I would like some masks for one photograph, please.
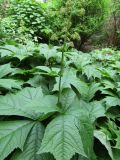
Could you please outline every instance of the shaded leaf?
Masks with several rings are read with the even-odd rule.
[[[106,135],[101,131],[97,131],[97,129],[94,133],[94,136],[104,145],[108,152],[111,158],[113,158],[112,148],[111,147],[110,143],[107,139]]]
[[[19,121],[15,120],[17,121],[0,121],[0,159],[3,160],[11,153],[14,149],[19,148],[22,150],[23,150],[23,147],[28,134],[34,123],[35,122],[23,120],[17,120]]]
[[[24,146],[23,151],[16,151],[11,159],[12,160],[53,160],[52,156],[51,156],[48,154],[46,154],[38,155],[37,152],[41,144],[42,139],[44,134],[44,128],[42,124],[38,123],[36,123],[29,134],[29,136],[27,138],[26,142]]]
[[[0,65],[0,78],[1,78],[7,75],[13,71],[15,69],[12,69],[9,63],[8,64]]]

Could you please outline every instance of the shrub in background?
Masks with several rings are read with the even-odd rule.
[[[73,47],[74,46],[78,49],[80,49],[81,45],[94,33],[99,30],[104,22],[107,11],[108,5],[108,1],[106,0],[71,0],[62,0],[58,1],[54,0],[47,3],[39,3],[34,0],[26,0],[28,1],[22,0],[23,1],[17,0],[19,1],[12,1],[18,3],[13,3],[13,4],[10,10],[10,17],[6,19],[6,18],[2,20],[3,29],[5,33],[9,33],[10,37],[20,42],[23,42],[28,39],[34,39],[34,41],[49,43],[59,45],[59,42],[65,42],[69,43],[69,45]]]
[[[120,0],[111,0],[110,2],[109,11],[110,9],[109,15],[106,22],[103,30],[105,31],[103,32],[105,36],[105,43],[109,46],[116,47],[120,48]]]
[[[94,33],[99,30],[103,23],[105,19],[106,14],[108,10],[108,3],[107,1],[99,0],[66,0],[64,1],[62,0],[58,2],[55,0],[54,5],[50,5],[48,12],[50,15],[50,21],[53,31],[54,29],[54,34],[52,34],[51,39],[51,41],[57,41],[61,39],[66,41],[69,42],[73,42],[76,47],[80,46],[83,43]]]
[[[28,39],[32,38],[36,41],[43,41],[47,38],[49,37],[48,29],[47,29],[49,26],[49,24],[46,25],[47,20],[46,19],[46,14],[43,6],[41,5],[43,4],[39,5],[41,4],[35,1],[26,0],[22,1],[17,1],[15,4],[15,0],[10,9],[10,13],[9,17],[6,18],[2,20],[2,24],[5,32],[8,33],[9,33],[10,37],[11,37],[20,42],[24,42],[26,40],[24,39]],[[9,22],[9,26],[8,24]]]

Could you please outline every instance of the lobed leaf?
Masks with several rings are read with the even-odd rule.
[[[56,97],[51,95],[45,96],[43,95],[42,90],[39,86],[38,88],[26,88],[19,92],[15,95],[16,94],[8,94],[5,96],[0,96],[0,115],[17,115],[27,117],[33,119],[43,118],[44,114],[45,114],[58,111],[58,108],[56,107],[57,99]]]
[[[14,149],[19,148],[22,150],[23,150],[24,144],[28,134],[32,127],[34,123],[35,122],[24,120],[16,120],[14,121],[0,121],[0,159],[3,160],[11,153]]]
[[[52,156],[49,154],[45,154],[39,155],[38,156],[37,151],[41,145],[41,143],[44,133],[44,127],[41,123],[37,122],[33,127],[30,132],[26,140],[26,142],[23,148],[23,151],[16,151],[12,157],[11,160],[54,160]]]

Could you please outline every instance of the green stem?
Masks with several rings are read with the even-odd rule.
[[[61,82],[63,74],[64,66],[64,51],[62,51],[61,65],[60,73],[59,80],[59,91],[58,100],[58,104],[60,104],[61,92]]]

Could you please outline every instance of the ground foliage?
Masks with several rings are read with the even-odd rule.
[[[52,33],[50,38],[52,42],[53,41],[57,41],[61,39],[64,40],[64,39],[69,42],[74,43],[74,46],[79,47],[83,43],[94,33],[99,30],[103,24],[107,14],[108,14],[108,10],[109,6],[108,3],[111,1],[101,0],[63,0],[65,1],[61,0],[59,2],[55,0],[52,2],[56,3],[53,5],[52,3],[48,8],[48,13],[50,14],[49,19],[50,17],[50,23],[54,32]]]
[[[1,19],[0,31],[1,29],[1,38],[3,35],[3,39],[14,39],[19,42],[23,43],[27,39],[31,39],[31,37],[35,41],[47,43],[51,43],[55,45],[59,45],[59,40],[61,40],[63,44],[65,42],[63,41],[68,42],[70,46],[74,46],[79,49],[81,45],[94,33],[100,29],[104,22],[105,21],[109,6],[106,2],[111,0],[87,0],[87,2],[83,0],[67,0],[55,1],[57,0],[47,1],[49,2],[44,4],[42,3],[37,2],[34,0],[14,0],[12,1],[10,0],[9,10],[8,15]]]
[[[8,15],[1,20],[1,30],[2,30],[4,34],[4,38],[8,39],[13,38],[13,39],[22,43],[27,39],[30,39],[33,38],[35,42],[36,41],[40,40],[42,37],[44,40],[44,31],[47,25],[49,28],[49,24],[46,24],[47,21],[44,7],[41,6],[43,5],[35,1],[26,0],[24,1],[10,1],[9,10]]]
[[[95,50],[88,54],[83,53],[76,50],[69,50],[65,47],[49,46],[46,44],[37,45],[29,41],[26,46],[21,44],[0,46],[0,128],[0,159],[17,160],[39,160],[45,160],[49,159],[54,160],[80,160],[119,160],[120,150],[120,108],[119,110],[120,102],[120,52],[109,49]],[[61,86],[60,83],[60,76],[61,80]]]

